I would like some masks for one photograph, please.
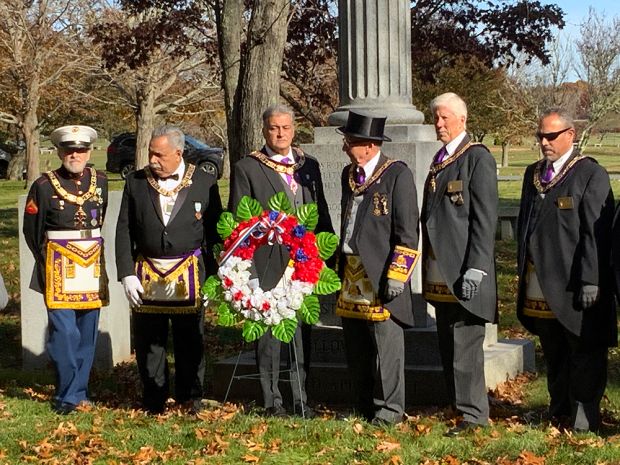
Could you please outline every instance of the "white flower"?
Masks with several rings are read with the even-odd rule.
[[[293,267],[287,268],[283,277],[276,287],[268,291],[263,291],[260,287],[259,280],[251,277],[250,268],[253,261],[232,256],[218,269],[218,275],[223,282],[226,277],[232,282],[230,289],[223,289],[223,297],[225,301],[230,302],[234,310],[240,313],[244,318],[254,321],[261,321],[270,326],[278,325],[283,319],[295,318],[298,309],[300,309],[305,296],[311,294],[314,286],[308,283],[291,279]],[[234,299],[240,295],[241,299]]]

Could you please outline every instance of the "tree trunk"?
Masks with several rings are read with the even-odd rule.
[[[22,131],[26,146],[26,159],[27,181],[29,187],[40,175],[40,132],[38,126],[38,120],[37,111],[39,98],[31,93],[28,103],[28,108],[24,116]],[[33,85],[31,89],[38,89],[38,85]]]
[[[509,148],[510,144],[508,142],[504,141],[503,140],[502,145],[501,166],[504,167],[508,167],[509,165]]]
[[[23,172],[25,164],[25,150],[20,150],[13,155],[9,164],[7,174],[7,179],[12,180],[23,180]]]
[[[241,24],[244,3],[243,0],[221,0],[216,2],[215,9],[218,38],[218,49],[222,71],[222,86],[224,90],[224,98],[227,126],[227,151],[230,160],[230,153],[238,153],[237,140],[237,128],[234,120],[235,116],[233,110],[235,95],[239,80],[239,75],[241,55],[241,35],[242,31]],[[226,163],[226,168],[230,168],[231,163]]]
[[[148,149],[155,121],[154,106],[155,102],[154,93],[149,85],[144,91],[144,94],[138,96],[138,111],[136,117],[136,125],[137,129],[136,140],[135,169],[141,169],[148,165]]]
[[[253,4],[252,16],[249,25],[245,52],[241,64],[233,109],[234,130],[229,139],[231,166],[244,155],[261,147],[264,141],[262,134],[262,113],[267,106],[278,103],[279,99],[280,78],[284,47],[287,34],[287,25],[290,2],[286,0],[256,0]]]

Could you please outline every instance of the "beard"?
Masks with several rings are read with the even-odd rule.
[[[86,166],[87,162],[86,161],[80,162],[76,161],[72,163],[72,162],[68,160],[64,160],[62,164],[65,169],[69,172],[73,174],[81,174],[84,170]]]

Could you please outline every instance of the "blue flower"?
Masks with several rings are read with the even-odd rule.
[[[277,219],[279,212],[274,211],[270,211],[269,215],[269,219],[272,221],[275,221]]]
[[[296,253],[296,261],[303,263],[303,262],[307,261],[308,257],[305,254],[302,249],[298,249]]]
[[[304,236],[306,232],[306,228],[302,225],[298,225],[293,228],[293,233],[296,238],[300,238]]]

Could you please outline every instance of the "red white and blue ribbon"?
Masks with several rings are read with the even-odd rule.
[[[283,240],[282,235],[285,231],[284,227],[280,224],[288,217],[285,213],[279,211],[273,220],[271,214],[264,216],[257,224],[257,228],[250,234],[256,239],[262,239],[266,236],[268,245],[274,245],[275,243],[282,244]]]

